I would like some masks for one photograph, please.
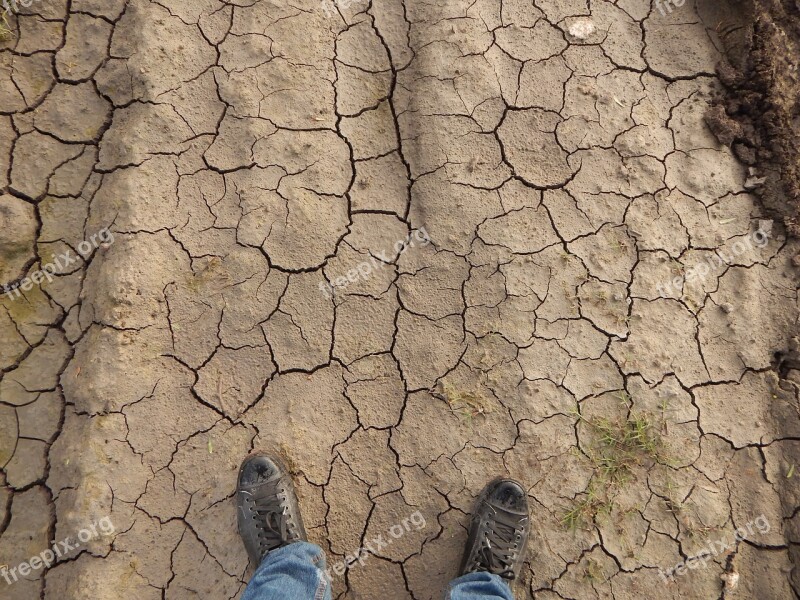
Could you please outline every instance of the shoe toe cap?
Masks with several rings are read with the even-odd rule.
[[[528,514],[528,507],[527,494],[520,484],[511,480],[502,480],[496,484],[490,495],[489,500],[495,505],[512,512]]]
[[[278,462],[274,459],[265,455],[256,455],[247,458],[242,466],[239,477],[239,484],[240,488],[245,488],[272,480],[282,475],[282,470]]]

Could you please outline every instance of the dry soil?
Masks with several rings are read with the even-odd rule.
[[[71,554],[10,584],[0,579],[2,598],[128,600],[236,599],[251,574],[236,529],[233,496],[238,465],[254,448],[281,452],[295,474],[306,527],[335,564],[419,511],[424,521],[333,582],[336,598],[438,600],[458,567],[473,501],[486,481],[503,473],[525,482],[532,508],[532,540],[517,599],[786,599],[798,596],[793,557],[800,545],[800,428],[796,350],[798,245],[746,187],[748,167],[707,127],[704,116],[723,90],[717,71],[729,29],[742,26],[739,3],[692,0],[660,10],[648,0],[375,0],[323,5],[319,0],[38,0],[7,15],[8,31],[0,47],[0,284],[24,288],[0,299],[0,562],[11,568],[108,517],[115,533],[93,536]],[[667,582],[660,573],[694,557],[706,557]]]

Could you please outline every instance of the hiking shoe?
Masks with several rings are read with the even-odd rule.
[[[253,565],[258,566],[267,553],[290,543],[307,540],[291,476],[277,457],[266,455],[251,455],[243,462],[239,474],[237,490],[238,528]]]
[[[518,482],[507,479],[500,479],[487,484],[477,502],[461,568],[460,575],[483,571],[499,575],[510,582],[517,578],[523,564],[526,544],[529,532],[529,518],[527,494]]]

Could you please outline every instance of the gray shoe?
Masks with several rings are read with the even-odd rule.
[[[291,476],[277,457],[266,455],[252,455],[243,462],[239,474],[237,490],[238,522],[238,529],[253,565],[257,567],[269,552],[293,542],[307,540]]]
[[[529,531],[529,511],[526,492],[518,482],[508,479],[499,479],[488,484],[478,499],[461,568],[460,575],[481,571],[493,573],[511,581],[518,577],[525,558],[525,552]]]

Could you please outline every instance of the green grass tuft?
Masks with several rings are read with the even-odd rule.
[[[562,524],[570,529],[590,526],[613,511],[614,506],[613,499],[617,491],[630,479],[636,466],[660,461],[663,446],[660,432],[662,427],[650,415],[631,411],[625,420],[614,421],[606,418],[588,419],[576,412],[577,418],[588,426],[594,434],[593,444],[585,454],[593,464],[594,470],[586,491],[575,499],[572,506],[562,515]]]

